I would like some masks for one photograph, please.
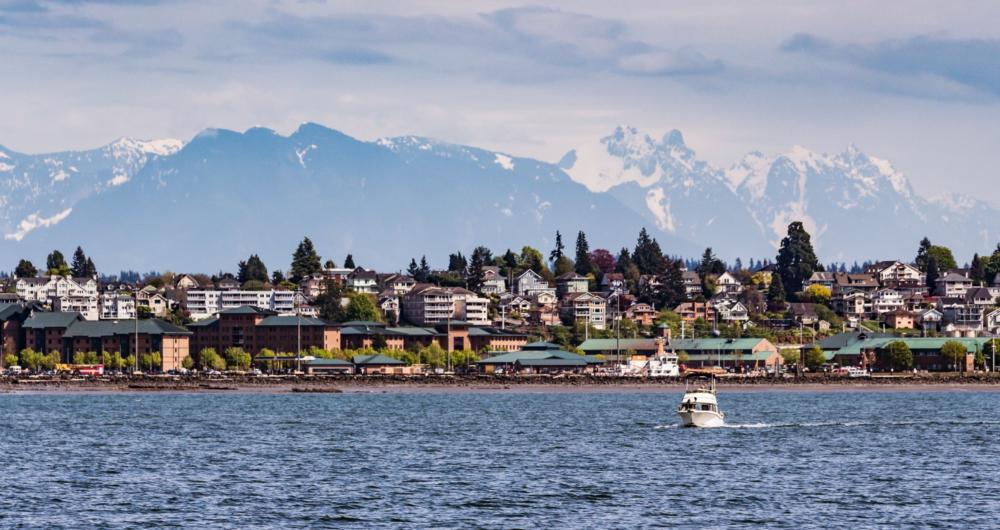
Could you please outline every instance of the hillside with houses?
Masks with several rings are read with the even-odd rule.
[[[269,269],[256,254],[238,263],[235,271],[212,274],[185,272],[103,274],[79,247],[68,262],[60,251],[52,251],[41,268],[24,258],[1,280],[0,333],[4,366],[24,366],[39,370],[59,364],[102,364],[119,371],[144,367],[147,371],[289,369],[328,372],[414,373],[428,370],[602,373],[623,360],[674,353],[686,367],[720,369],[738,373],[777,373],[794,364],[814,370],[859,366],[869,370],[992,368],[985,360],[1000,329],[1000,248],[960,265],[948,247],[919,241],[912,258],[878,259],[860,264],[821,264],[802,223],[792,222],[775,258],[724,263],[709,247],[698,260],[665,255],[654,237],[642,229],[634,244],[616,251],[590,248],[585,233],[578,232],[573,250],[567,249],[560,232],[548,253],[529,247],[497,253],[483,246],[449,255],[447,268],[431,268],[426,256],[414,257],[406,268],[393,272],[368,269],[348,254],[342,263],[321,258],[309,237],[300,242],[288,268]],[[946,346],[964,348],[962,358],[944,352]],[[910,356],[895,353],[905,347]]]

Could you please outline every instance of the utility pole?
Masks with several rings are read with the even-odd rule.
[[[292,300],[295,307],[297,320],[297,357],[296,355],[297,366],[296,371],[300,372],[301,370],[301,310],[297,303],[300,290],[296,290],[295,299]]]
[[[134,371],[138,371],[139,340],[138,323],[138,305],[137,292],[133,290],[134,312],[134,361]]]

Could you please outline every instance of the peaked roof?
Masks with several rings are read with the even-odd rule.
[[[67,327],[75,321],[82,320],[82,315],[78,312],[34,312],[23,322],[22,327],[28,329],[61,328]]]
[[[619,349],[623,352],[630,350],[642,351],[651,350],[657,350],[658,347],[656,339],[643,338],[639,339],[635,338],[627,338],[617,339],[612,338],[608,339],[588,339],[579,345],[579,349],[586,352],[595,351],[611,351]]]
[[[247,315],[251,314],[266,315],[277,315],[277,313],[273,311],[254,306],[246,305],[222,310],[217,314],[224,315]]]
[[[554,343],[548,342],[543,342],[539,341],[526,344],[521,348],[524,350],[561,350],[562,346]]]
[[[521,351],[509,352],[489,357],[485,359],[478,361],[478,364],[514,364],[516,363],[527,366],[585,366],[589,363],[584,356],[574,353],[561,350],[549,350],[527,351],[523,350]]]
[[[262,326],[285,327],[289,326],[293,327],[302,326],[324,327],[328,325],[324,320],[312,317],[299,317],[292,315],[273,315],[265,318],[257,325]]]
[[[400,360],[392,358],[382,354],[374,354],[370,355],[356,355],[351,358],[354,365],[406,365],[406,363]]]
[[[119,321],[77,321],[71,324],[63,336],[67,338],[86,337],[95,338],[122,335],[130,335],[136,332],[136,320],[121,320]],[[152,335],[191,335],[190,331],[158,319],[138,320],[138,333]]]

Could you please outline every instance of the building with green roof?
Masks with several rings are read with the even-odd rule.
[[[941,350],[947,342],[957,342],[965,346],[966,356],[963,370],[972,371],[975,353],[984,350],[991,338],[906,337],[882,336],[853,341],[837,350],[824,352],[828,361],[843,366],[859,366],[871,369],[887,371],[893,368],[888,352],[889,345],[895,342],[902,342],[913,352],[913,365],[916,369],[932,371],[945,371],[953,369],[953,365],[941,357]]]
[[[594,367],[605,363],[600,356],[588,356],[562,350],[556,345],[548,343],[548,347],[543,348],[541,344],[535,343],[535,349],[525,349],[518,351],[501,353],[480,360],[477,364],[484,373],[506,373],[510,374],[519,373],[583,373],[592,371]]]

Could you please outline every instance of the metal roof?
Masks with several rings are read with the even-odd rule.
[[[313,326],[324,327],[328,325],[326,322],[319,318],[289,315],[277,316],[279,315],[273,315],[262,319],[258,326],[287,327],[297,327],[301,322],[301,326]]]
[[[940,350],[946,342],[953,341],[961,343],[965,346],[968,353],[974,353],[982,349],[986,342],[993,339],[987,338],[958,338],[936,337],[916,337],[912,338],[892,337],[878,338],[855,342],[835,351],[833,355],[858,355],[865,350],[880,350],[885,348],[893,342],[903,342],[909,348],[914,351]]]
[[[36,329],[68,327],[72,322],[82,319],[82,315],[77,312],[35,312],[26,319],[22,325],[23,328]]]
[[[610,351],[618,349],[624,350],[657,350],[658,346],[655,339],[644,338],[642,339],[630,338],[612,339],[589,339],[580,344],[579,349],[585,351]]]
[[[406,365],[407,363],[397,359],[392,358],[382,354],[375,354],[371,355],[357,355],[353,356],[352,361],[354,365],[362,366],[369,365]]]
[[[130,335],[136,333],[136,320],[122,320],[120,321],[75,321],[65,331],[64,338],[74,338],[81,337],[98,338],[122,335]],[[138,330],[139,334],[158,335],[192,335],[190,331],[184,329],[164,321],[156,319],[138,320]]]
[[[726,338],[698,338],[694,339],[674,339],[669,343],[669,347],[675,350],[680,351],[694,352],[701,351],[716,351],[751,350],[757,347],[767,339],[759,338],[738,338],[734,339]]]

